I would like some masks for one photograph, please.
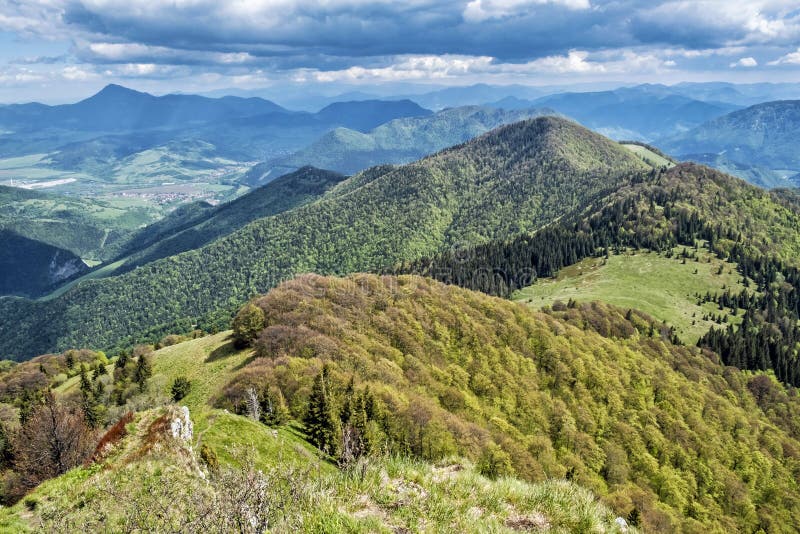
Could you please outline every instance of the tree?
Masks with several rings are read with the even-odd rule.
[[[315,377],[309,401],[307,414],[304,419],[307,434],[311,443],[324,452],[332,456],[336,455],[340,431],[340,424],[335,413],[334,406],[327,383],[329,379],[329,370],[326,364],[319,374]]]
[[[262,407],[262,413],[261,418],[264,423],[271,426],[276,426],[284,424],[290,419],[290,413],[284,397],[281,391],[278,387],[272,386],[265,389],[263,396]]]
[[[69,408],[57,402],[52,392],[48,391],[45,395],[43,404],[37,407],[26,422],[20,429],[13,441],[15,454],[14,467],[19,476],[20,496],[43,481],[60,475],[83,462],[92,452],[94,445],[94,435],[80,412]]]
[[[492,442],[482,453],[478,459],[477,466],[479,472],[488,478],[495,479],[501,477],[509,477],[515,475],[515,471],[511,462],[510,456],[504,450]]]
[[[172,399],[177,402],[184,398],[190,392],[191,388],[191,382],[184,376],[180,376],[175,379],[172,385],[171,390]]]
[[[251,346],[258,335],[265,327],[265,316],[264,311],[253,303],[249,303],[240,309],[232,323],[234,343],[237,348],[243,348]]]
[[[139,385],[140,392],[144,392],[146,386],[146,382],[152,375],[152,368],[149,354],[143,353],[138,357],[136,367],[133,378],[135,382]]]
[[[7,432],[5,424],[0,421],[0,469],[4,469],[10,466],[13,460],[13,454],[12,445],[9,433]]]

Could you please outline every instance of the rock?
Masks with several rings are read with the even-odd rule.
[[[626,520],[624,518],[620,517],[616,517],[615,519],[615,523],[619,526],[621,531],[623,532],[627,532],[628,528],[628,524]]]
[[[190,418],[190,415],[188,407],[182,406],[178,415],[171,420],[170,427],[171,433],[174,438],[179,439],[189,442],[193,439],[193,424]]]

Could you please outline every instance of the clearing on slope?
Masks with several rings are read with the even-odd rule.
[[[698,296],[721,294],[728,290],[737,295],[744,289],[736,265],[721,260],[703,248],[688,251],[698,259],[689,257],[684,260],[682,253],[686,247],[673,248],[668,254],[643,250],[637,251],[630,250],[607,257],[590,258],[560,270],[556,278],[538,279],[534,284],[514,293],[512,299],[537,308],[551,306],[558,301],[566,303],[570,300],[585,302],[597,300],[625,308],[639,309],[676,328],[676,333],[683,342],[693,344],[715,324],[717,316],[726,323],[739,324],[741,316],[732,316],[729,309],[721,310],[712,301],[698,305]]]

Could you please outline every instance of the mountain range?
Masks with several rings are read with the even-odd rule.
[[[791,100],[762,103],[718,117],[681,134],[671,136],[656,143],[663,149],[681,159],[691,159],[709,164],[765,187],[796,186],[795,176],[800,172],[800,162],[796,150],[798,129],[800,125],[800,100]]]
[[[388,152],[456,142],[410,163],[373,166],[350,175],[304,166],[217,206],[203,200],[178,207],[153,224],[130,230],[105,251],[104,263],[40,299],[0,297],[0,353],[12,360],[0,363],[0,437],[0,467],[3,483],[0,523],[4,529],[101,529],[121,525],[152,530],[189,519],[197,530],[231,530],[231,520],[259,518],[279,530],[358,531],[392,530],[542,530],[623,532],[738,531],[791,532],[800,519],[797,485],[800,422],[796,415],[800,371],[795,348],[800,337],[800,203],[794,190],[765,190],[700,164],[674,161],[652,146],[614,141],[563,117],[465,107],[390,122],[367,131],[335,130],[317,154],[342,163],[356,138],[365,141],[361,165],[375,161],[379,141]],[[7,188],[5,210],[29,203],[30,229],[58,210],[59,196]],[[54,413],[74,438],[67,470],[50,465],[45,428]],[[8,238],[44,257],[75,262],[79,257],[43,244],[8,215]],[[453,131],[492,129],[470,140],[453,139]],[[1,258],[21,280],[20,253]],[[30,270],[39,294],[49,290],[41,272]],[[79,199],[68,211],[100,206],[93,200]],[[104,211],[78,221],[90,228]]]

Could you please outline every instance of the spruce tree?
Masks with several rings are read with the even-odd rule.
[[[315,378],[309,400],[308,410],[304,419],[307,434],[311,443],[327,454],[335,456],[337,452],[340,423],[335,412],[333,400],[330,394],[327,382],[329,373],[328,367],[326,365]]]
[[[139,386],[140,393],[145,391],[147,381],[152,375],[152,368],[148,354],[142,354],[138,357],[133,379]]]
[[[266,424],[272,426],[278,426],[286,423],[290,417],[290,413],[284,397],[281,391],[278,387],[272,386],[265,389],[263,396],[262,409],[262,421]]]

